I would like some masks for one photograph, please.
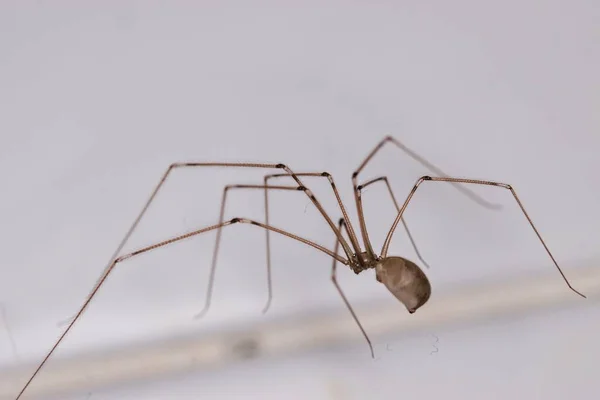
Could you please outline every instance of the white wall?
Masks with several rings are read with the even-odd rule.
[[[153,382],[144,382],[107,391],[94,392],[90,399],[163,399],[167,398],[188,399],[299,399],[338,400],[418,398],[423,399],[541,399],[558,400],[570,398],[595,398],[599,395],[597,365],[600,349],[596,342],[600,330],[598,306],[596,301],[592,306],[559,309],[539,315],[522,318],[486,321],[482,324],[424,331],[383,341],[377,349],[376,360],[369,359],[367,347],[362,342],[355,346],[341,346],[273,360],[255,360],[222,370],[196,372]],[[72,400],[85,398],[85,394],[78,394]]]
[[[595,1],[515,1],[492,3],[459,0],[451,2],[306,2],[298,3],[142,2],[126,1],[85,5],[74,2],[2,2],[0,6],[0,181],[3,189],[0,198],[0,296],[17,349],[16,357],[7,338],[0,346],[0,362],[7,366],[40,359],[62,330],[55,323],[75,313],[167,164],[178,160],[211,160],[285,162],[297,171],[331,171],[349,208],[353,205],[349,176],[374,145],[389,132],[452,175],[497,180],[513,184],[566,273],[597,258],[600,191],[595,183],[600,169],[598,23],[600,8]],[[275,305],[266,317],[259,316],[265,300],[264,236],[249,227],[235,227],[225,232],[213,309],[202,324],[190,319],[203,305],[213,234],[124,263],[108,282],[58,354],[122,345],[193,330],[217,329],[234,321],[254,322],[323,307],[343,307],[329,280],[329,258],[284,238],[273,237]],[[518,398],[532,398],[535,380],[514,377],[518,365],[528,374],[547,369],[547,346],[529,354],[516,344],[522,333],[564,346],[587,328],[569,312],[543,322],[512,321],[510,327],[464,327],[450,334],[436,358],[409,345],[430,338],[412,337],[392,353],[403,361],[395,366],[388,353],[375,367],[361,356],[339,350],[284,361],[287,367],[265,362],[256,374],[270,374],[271,368],[300,382],[276,392],[305,398],[298,388],[319,391],[310,367],[332,365],[326,372],[341,381],[349,379],[367,393],[384,386],[381,376],[402,376],[403,388],[421,381],[433,397],[436,383],[455,371],[458,356],[465,355],[465,364],[450,383],[459,398],[474,398],[486,386]],[[499,213],[478,208],[451,188],[431,184],[422,188],[405,215],[432,270],[428,271],[436,292],[467,282],[489,281],[554,268],[508,193],[496,188],[476,190],[481,195],[506,207]],[[216,221],[223,184],[260,182],[262,173],[219,170],[175,174],[127,248],[131,249]],[[331,247],[333,235],[301,193],[273,194],[273,224]],[[425,170],[389,147],[365,172],[364,178],[389,174],[400,200]],[[395,212],[381,187],[364,193],[371,234],[378,250]],[[341,280],[353,302],[390,298],[369,274],[358,278],[344,270]],[[226,216],[262,218],[261,193],[233,192]],[[335,219],[340,215],[327,185],[315,181],[314,190]],[[589,379],[579,386],[575,377],[559,386],[570,393],[598,393]],[[405,235],[399,231],[392,246],[393,253],[415,258]],[[341,372],[345,356],[360,364],[361,380]],[[264,378],[258,378],[243,393],[265,393]],[[212,392],[219,392],[217,381],[230,388],[225,377],[210,376]],[[487,339],[493,335],[504,344],[494,350]],[[550,385],[540,398],[559,394]],[[559,385],[549,372],[543,377],[552,385]],[[564,332],[555,336],[551,327],[559,325]],[[418,368],[407,370],[409,356]],[[575,371],[590,374],[581,364]]]

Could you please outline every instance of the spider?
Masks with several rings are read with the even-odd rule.
[[[76,315],[70,319],[67,327],[39,365],[16,398],[18,400],[86,309],[102,285],[117,265],[131,258],[191,237],[215,230],[217,234],[210,271],[205,306],[196,318],[203,317],[210,306],[222,228],[237,224],[249,224],[266,230],[268,300],[262,312],[267,312],[272,300],[270,245],[270,232],[274,232],[303,243],[332,257],[331,280],[366,340],[374,359],[372,343],[336,279],[336,268],[338,262],[348,266],[356,275],[368,269],[375,269],[377,281],[383,284],[405,307],[409,313],[413,313],[427,302],[431,295],[431,285],[426,275],[418,265],[406,258],[398,256],[388,256],[388,251],[394,232],[401,221],[418,257],[426,268],[430,268],[420,254],[404,219],[403,214],[418,188],[425,182],[444,182],[449,183],[479,205],[491,209],[498,209],[498,205],[487,202],[463,185],[482,185],[500,187],[510,192],[568,287],[582,298],[586,297],[571,285],[538,231],[512,186],[505,183],[473,179],[452,178],[393,137],[387,136],[377,144],[352,175],[353,188],[363,249],[337,189],[332,175],[326,172],[294,172],[285,164],[205,162],[177,162],[169,166],[112,256],[102,274]],[[280,171],[265,175],[263,185],[229,185],[224,188],[221,205],[219,223],[188,232],[119,256],[121,251],[138,225],[170,174],[177,169],[198,167],[251,168]],[[268,191],[283,190],[303,192],[315,206],[337,238],[333,250],[269,224],[268,209]],[[358,176],[381,148],[388,143],[393,144],[411,158],[429,169],[435,176],[425,175],[418,178],[401,207],[397,201],[386,176],[377,177],[362,184],[358,184]],[[378,182],[385,184],[397,210],[397,214],[386,236],[379,256],[374,250],[369,239],[364,216],[361,193],[363,189]],[[238,217],[224,221],[224,213],[227,194],[230,189],[258,189],[264,191],[265,207],[265,223]],[[328,180],[342,215],[337,224],[328,215],[312,191],[302,182],[301,177],[320,177]],[[294,180],[295,185],[269,185],[268,180],[283,177]],[[342,235],[342,230],[346,231],[349,241]],[[338,253],[341,245],[343,256]]]

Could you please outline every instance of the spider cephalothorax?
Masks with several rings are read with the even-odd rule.
[[[368,269],[375,269],[380,260],[378,256],[371,255],[367,252],[362,252],[358,254],[353,254],[350,258],[348,265],[354,273],[358,274]],[[342,221],[340,221],[341,224],[346,224]]]

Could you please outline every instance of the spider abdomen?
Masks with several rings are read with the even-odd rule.
[[[426,275],[416,264],[409,260],[401,257],[386,257],[378,262],[376,269],[376,276],[378,281],[384,284],[387,288],[396,298],[402,302],[410,313],[414,313],[419,308],[428,301],[431,294],[431,285]]]

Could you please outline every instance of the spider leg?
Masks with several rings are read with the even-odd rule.
[[[270,235],[270,231],[266,230],[265,232],[266,238],[266,251],[267,271],[268,297],[266,305],[263,309],[263,313],[266,313],[268,310],[272,301],[271,257]],[[265,224],[269,224],[269,207],[268,192],[266,189],[264,192],[265,220]],[[289,177],[290,175],[286,173],[281,173],[279,174],[271,174],[264,176],[264,185],[267,186],[268,184],[268,180],[272,178]],[[308,173],[303,172],[295,174],[298,176],[309,177],[323,177],[322,173]],[[347,258],[348,257],[352,256],[347,254]]]
[[[360,199],[362,199],[362,190],[368,186],[374,183],[379,182],[383,182],[385,183],[391,198],[396,208],[397,212],[399,212],[400,208],[397,201],[387,177],[383,176],[371,180],[357,187],[358,194]],[[420,261],[427,267],[425,268],[430,268],[429,264],[425,261],[420,252],[416,243],[406,222],[403,216],[401,220],[408,237],[415,252]]]
[[[355,199],[360,226],[364,244],[367,252],[372,257],[376,256],[368,237],[360,195],[357,189],[358,183],[357,184],[358,176],[365,167],[378,152],[386,143],[392,143],[414,160],[427,168],[434,173],[441,176],[448,176],[446,173],[406,146],[403,143],[391,136],[387,136],[380,141],[364,160],[353,174],[352,179],[354,189]],[[451,183],[461,192],[479,205],[489,209],[501,209],[500,205],[491,203],[485,200],[470,190],[455,182]]]
[[[369,154],[353,174],[353,179],[354,183],[360,173],[382,147],[387,143],[392,143],[410,157],[424,166],[437,175],[445,177],[449,177],[446,173],[417,153],[409,148],[400,141],[392,136],[387,136],[381,140]],[[491,203],[476,194],[472,191],[456,182],[451,182],[455,188],[471,199],[473,201],[486,208],[493,209],[499,209],[503,207],[499,204]]]
[[[277,228],[245,218],[232,218],[234,219],[176,236],[160,242],[135,250],[127,254],[121,256],[111,261],[105,274],[85,301],[71,322],[39,365],[17,396],[15,400],[19,400],[34,379],[72,328],[82,315],[117,264],[126,260],[151,251],[213,230],[239,223],[249,224],[273,231],[306,244],[321,251],[340,262],[344,264],[349,264],[347,260],[324,247],[305,239]]]
[[[279,186],[257,185],[238,184],[236,185],[228,185],[224,187],[219,218],[219,224],[223,223],[226,201],[229,190],[234,189],[263,189],[265,193],[269,190],[303,191],[305,187],[299,186]],[[193,318],[202,318],[208,311],[211,304],[218,254],[221,238],[222,227],[217,228],[215,244],[206,294],[205,307]],[[268,279],[268,299],[267,304],[263,310],[263,313],[266,312],[271,302],[272,296],[272,288],[271,279],[270,260],[268,259],[267,277]],[[267,216],[265,223],[269,226],[268,218]],[[270,230],[266,228],[266,232],[270,232]]]
[[[346,210],[332,175],[326,171],[321,173],[303,173],[304,176],[321,176],[327,178],[331,186],[342,214],[346,222],[346,227],[350,241],[354,249],[355,254],[360,254],[362,251],[355,232],[353,228]],[[298,174],[290,173],[292,171],[285,171],[289,174],[276,174],[268,177],[282,176],[291,176],[299,185],[303,186],[298,178]],[[315,198],[313,202],[321,212],[323,214],[327,214]],[[365,266],[361,257],[357,257],[357,261],[361,266]],[[309,197],[313,196],[311,191],[305,187],[305,191]],[[343,247],[345,241],[341,235],[339,237]],[[265,182],[269,178],[265,177]],[[347,250],[346,253],[348,255]]]
[[[304,191],[325,219],[340,241],[345,253],[350,257],[353,252],[347,242],[326,212],[308,187],[302,183],[298,176],[285,165],[280,164],[281,168],[294,179],[299,186],[302,186]],[[325,171],[322,175],[327,177],[332,187],[342,214],[346,220],[350,240],[354,248],[355,254],[360,254],[361,252],[360,246],[357,239],[338,191],[337,190],[332,176]],[[364,267],[365,265],[363,260],[358,256],[358,264]]]
[[[587,297],[573,288],[549,249],[524,207],[516,192],[511,185],[504,183],[472,179],[468,179],[445,177],[439,177],[423,176],[418,179],[401,208],[388,233],[384,242],[380,257],[386,257],[393,234],[408,204],[413,197],[415,192],[422,183],[426,181],[470,184],[492,186],[498,187],[509,190],[513,196],[522,212],[537,236],[567,285],[572,291],[585,298]]]
[[[301,172],[299,173],[295,173],[296,176],[309,177],[316,177],[327,178],[330,184],[335,196],[343,216],[346,221],[345,224],[346,231],[355,249],[355,254],[360,254],[361,251],[356,234],[353,229],[332,176],[332,175],[327,172]],[[270,306],[272,298],[271,267],[270,231],[266,231],[267,270],[269,298],[265,307],[263,313],[267,311]],[[290,173],[281,173],[277,174],[269,174],[264,177],[264,183],[266,187],[268,184],[268,180],[273,178],[290,177]],[[265,199],[265,222],[269,225],[269,210],[268,193],[266,188],[264,193]],[[362,266],[363,261],[361,257],[358,257],[356,261]],[[345,253],[350,260],[352,255],[352,254]]]
[[[331,274],[331,279],[333,283],[345,304],[362,333],[366,340],[369,346],[372,357],[374,359],[374,352],[372,344],[366,332],[349,302],[342,290],[337,280],[336,271],[337,259],[333,259]],[[339,248],[339,240],[336,239],[336,241],[333,252],[337,255]],[[345,222],[342,217],[339,221],[339,225],[340,232],[342,227],[345,227]]]
[[[93,288],[95,289],[104,278],[112,263],[124,247],[138,226],[140,222],[153,202],[169,176],[175,169],[182,168],[215,167],[249,168],[260,169],[278,169],[283,170],[297,182],[299,186],[304,187],[304,192],[315,205],[335,234],[340,239],[343,249],[349,258],[352,254],[352,250],[331,219],[327,214],[311,191],[305,187],[295,173],[288,167],[284,164],[244,163],[210,162],[180,162],[176,163],[172,163],[167,169],[154,189],[138,215],[115,250]],[[65,325],[72,321],[73,317],[67,319],[58,323],[59,326]]]

